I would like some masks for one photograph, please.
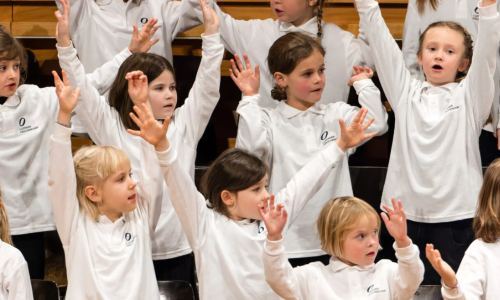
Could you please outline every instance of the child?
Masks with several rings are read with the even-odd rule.
[[[135,108],[140,120],[131,113],[132,118],[140,128],[140,132],[129,130],[132,134],[141,136],[156,147],[157,153],[173,206],[180,220],[195,255],[201,299],[279,299],[264,281],[263,265],[260,257],[265,239],[266,228],[260,220],[258,208],[269,196],[266,186],[268,176],[265,164],[257,157],[237,148],[228,150],[219,156],[203,177],[201,183],[203,195],[199,193],[192,179],[179,162],[176,151],[171,147],[161,147],[157,145],[169,137],[156,127],[148,126],[155,123],[154,117],[143,103],[144,113]],[[364,133],[373,120],[363,124],[367,111],[362,108],[347,129],[342,119],[339,121],[342,131],[341,136],[299,172],[275,198],[278,203],[284,203],[290,212],[290,225],[306,203],[324,183],[331,169],[341,161],[345,151],[373,135]]]
[[[0,192],[0,299],[18,299],[29,300],[33,299],[33,296],[28,268],[27,264],[21,252],[12,246],[12,242],[10,234],[9,223],[5,207],[3,205],[1,191]]]
[[[335,141],[341,134],[338,120],[343,118],[348,126],[360,109],[341,102],[332,103],[325,105],[318,103],[323,97],[326,82],[324,48],[314,39],[301,33],[293,32],[280,37],[269,50],[268,67],[276,82],[272,94],[275,100],[280,101],[277,107],[272,109],[260,107],[261,95],[257,94],[259,90],[259,73],[253,74],[248,58],[246,58],[247,70],[237,59],[239,69],[233,64],[233,79],[242,91],[244,96],[237,109],[240,117],[236,146],[247,150],[262,159],[270,167],[269,188],[271,193],[278,193],[296,173],[331,143]],[[356,151],[356,147],[351,149],[330,175],[325,184],[309,202],[288,232],[285,248],[293,266],[301,265],[320,260],[327,264],[330,258],[321,249],[314,223],[317,216],[328,199],[353,194],[349,172],[348,156]],[[370,69],[354,66],[355,71],[349,84],[354,86],[359,96],[359,103],[367,109],[376,120],[367,131],[380,135],[387,131],[387,113],[380,99],[380,93],[371,80],[373,73]]]
[[[385,92],[396,117],[395,135],[381,204],[387,205],[391,195],[398,198],[405,197],[406,214],[408,218],[408,235],[419,248],[422,258],[426,243],[433,243],[441,249],[443,256],[456,270],[467,247],[473,240],[472,224],[477,196],[482,182],[482,174],[478,143],[481,128],[488,118],[494,95],[494,75],[496,67],[496,55],[500,38],[500,24],[495,1],[485,0],[479,3],[479,29],[472,64],[468,67],[472,57],[472,47],[470,37],[462,26],[453,22],[440,22],[432,24],[422,35],[418,59],[426,76],[425,82],[412,78],[410,72],[406,69],[401,51],[388,30],[381,15],[377,2],[373,0],[356,0],[362,27],[365,31],[370,44],[378,74]],[[425,261],[427,273],[422,284],[439,284],[439,275],[431,269],[429,263]],[[455,81],[467,73],[467,77],[459,82]]]
[[[71,85],[82,87],[82,94],[75,110],[95,144],[115,146],[125,151],[130,159],[134,174],[140,170],[140,139],[127,133],[126,129],[139,129],[128,116],[134,106],[149,102],[157,120],[163,120],[169,117],[173,118],[168,133],[169,139],[178,151],[183,169],[194,179],[194,168],[197,144],[203,133],[219,98],[220,74],[220,66],[224,53],[218,31],[219,21],[217,16],[206,3],[202,1],[206,21],[205,26],[205,33],[202,37],[203,43],[203,54],[196,80],[183,106],[175,110],[177,99],[175,75],[172,65],[163,57],[153,54],[133,54],[123,63],[111,88],[108,99],[100,96],[84,75],[85,71],[68,39],[64,44],[60,43],[58,48],[61,67],[68,73]],[[153,243],[153,256],[157,278],[161,280],[182,280],[190,282],[192,286],[196,288],[192,252],[177,216],[174,212],[165,186],[162,212]],[[126,88],[146,84],[147,88],[140,95]]]
[[[500,295],[500,287],[498,284],[498,273],[500,269],[500,262],[498,258],[500,251],[500,184],[497,179],[500,178],[500,160],[496,159],[488,168],[485,173],[483,185],[480,192],[477,210],[474,220],[474,228],[476,239],[467,250],[456,275],[454,271],[442,258],[438,250],[434,250],[433,244],[428,244],[426,250],[426,255],[435,270],[438,272],[442,279],[442,295],[446,300],[451,299],[472,299],[491,300],[498,299]]]
[[[162,181],[155,175],[154,168],[147,165],[150,161],[154,162],[155,157],[147,158],[152,154],[147,143],[143,143],[145,159],[139,174],[140,182],[136,190],[136,183],[131,177],[131,164],[126,154],[118,148],[107,146],[93,146],[80,149],[72,159],[70,136],[72,131],[70,120],[72,112],[77,102],[80,89],[72,93],[71,88],[63,72],[64,83],[54,74],[57,95],[59,99],[59,111],[50,144],[49,181],[49,193],[57,229],[65,251],[68,280],[67,299],[160,299],[151,256],[151,243],[161,210]]]
[[[418,63],[417,54],[419,47],[419,38],[421,34],[430,24],[440,21],[453,21],[462,25],[471,36],[472,40],[476,42],[478,30],[479,11],[477,7],[479,1],[475,0],[451,1],[425,0],[412,0],[408,2],[408,7],[403,34],[403,46],[402,51],[406,66],[409,70],[412,76],[424,81],[424,75]],[[496,92],[491,111],[491,118],[489,118],[480,135],[479,143],[482,165],[487,166],[496,158],[500,156],[499,140],[494,136],[498,136],[497,132],[499,117],[499,103],[498,86],[499,82],[497,78],[495,92]],[[499,65],[497,57],[497,70]]]
[[[381,223],[376,211],[364,201],[354,197],[342,197],[328,201],[320,212],[317,225],[323,249],[332,256],[328,266],[318,262],[297,268],[291,268],[284,251],[282,233],[287,221],[287,212],[280,203],[275,207],[272,199],[268,208],[267,202],[259,211],[268,231],[267,239],[264,245],[263,259],[265,270],[266,281],[277,294],[285,299],[411,299],[423,278],[424,268],[419,256],[418,247],[414,246],[406,233],[406,218],[401,201],[392,200],[393,209],[384,206],[389,215],[382,213],[382,217],[391,235],[395,240],[393,247],[398,258],[398,263],[382,260],[374,264],[375,258],[379,249],[379,231]]]
[[[232,53],[241,56],[247,54],[253,63],[259,65],[262,69],[263,74],[269,74],[266,62],[270,48],[277,39],[289,32],[301,32],[317,39],[320,44],[326,49],[325,61],[327,66],[325,70],[327,81],[325,85],[325,96],[320,103],[325,104],[336,102],[347,102],[350,89],[347,85],[352,75],[352,65],[364,65],[373,66],[368,46],[363,40],[362,34],[359,38],[333,24],[322,21],[323,15],[323,6],[326,0],[285,0],[279,1],[271,0],[269,5],[278,19],[254,20],[246,21],[233,19],[230,15],[226,14],[217,6],[216,1],[209,0],[209,4],[213,7],[222,21],[220,30],[222,40],[227,50]],[[274,108],[279,104],[270,96],[274,85],[273,77],[263,76],[261,80],[259,92],[262,98],[260,106]],[[190,0],[194,10],[199,11],[196,1]],[[202,20],[200,11],[197,16]]]
[[[0,183],[4,189],[4,204],[10,213],[10,226],[14,244],[23,254],[28,263],[31,277],[37,279],[44,279],[45,256],[44,237],[44,231],[55,230],[47,189],[48,160],[50,135],[53,129],[53,123],[57,116],[58,106],[56,99],[55,89],[51,87],[42,89],[36,86],[23,84],[24,78],[20,77],[26,66],[25,49],[12,35],[0,30],[0,171]],[[124,50],[108,63],[87,77],[90,83],[100,91],[106,90],[123,60],[131,54],[128,50]],[[69,34],[64,22],[59,22],[56,38],[59,42],[65,34]],[[133,39],[130,46],[146,49],[148,45],[143,41]],[[144,28],[144,33],[150,29]]]

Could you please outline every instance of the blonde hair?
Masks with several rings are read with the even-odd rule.
[[[76,175],[77,187],[76,193],[80,207],[91,219],[97,221],[99,215],[98,204],[90,200],[85,193],[85,189],[90,185],[94,185],[101,188],[104,181],[111,175],[117,172],[119,168],[125,165],[130,166],[130,161],[127,155],[121,149],[111,146],[90,146],[88,147],[84,147],[77,151],[74,156],[74,167]]]
[[[498,241],[500,237],[500,163],[500,159],[497,159],[490,164],[485,173],[482,187],[480,191],[476,214],[472,224],[475,232],[476,238],[481,239],[487,243],[494,243]]]
[[[2,199],[2,194],[0,189],[0,206],[1,204],[0,213],[0,239],[4,242],[8,244],[13,245],[10,233],[10,230],[8,218],[5,207],[3,204]]]
[[[419,14],[422,15],[424,14],[426,8],[426,4],[428,4],[435,12],[437,9],[439,4],[439,0],[417,0],[417,5]]]
[[[317,227],[319,236],[323,250],[330,255],[338,257],[343,257],[343,244],[346,232],[353,228],[358,221],[363,218],[367,219],[372,218],[376,219],[377,226],[380,230],[381,221],[376,211],[367,202],[355,197],[341,197],[329,200],[320,212],[317,222]]]

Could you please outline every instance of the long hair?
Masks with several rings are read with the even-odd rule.
[[[425,10],[427,5],[435,11],[436,11],[439,4],[439,0],[417,0],[417,5],[418,11],[420,15],[424,14]]]
[[[0,239],[4,242],[8,244],[13,245],[11,237],[9,223],[7,213],[2,201],[2,194],[0,189],[0,206],[1,204],[0,213]]]
[[[487,243],[494,243],[499,240],[500,236],[500,159],[497,159],[490,164],[485,173],[482,187],[479,194],[476,214],[473,223],[473,228],[475,232],[476,238],[481,239]]]

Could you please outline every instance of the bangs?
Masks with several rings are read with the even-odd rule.
[[[103,181],[112,175],[119,171],[128,170],[132,167],[129,159],[125,152],[120,149],[114,147],[106,146],[100,146],[104,148],[99,156],[100,156],[97,161],[97,174]]]

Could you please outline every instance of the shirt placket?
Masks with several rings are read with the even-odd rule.
[[[431,90],[428,95],[428,104],[427,102],[428,108],[428,117],[431,122],[437,122],[439,119],[439,99],[438,94],[436,94],[434,90]]]
[[[349,267],[347,274],[348,276],[348,286],[350,297],[350,299],[356,299],[356,300],[365,298],[365,296],[363,293],[360,283],[359,272],[353,267]]]
[[[8,108],[4,106],[0,106],[0,113],[2,114],[3,120],[3,126],[2,130],[6,133],[10,133],[14,131],[15,129],[15,123],[13,119],[13,112]]]
[[[302,122],[305,138],[307,152],[310,153],[315,152],[316,148],[317,148],[316,143],[316,138],[313,124],[312,123],[309,119],[307,115],[307,113],[306,113],[301,116]]]

